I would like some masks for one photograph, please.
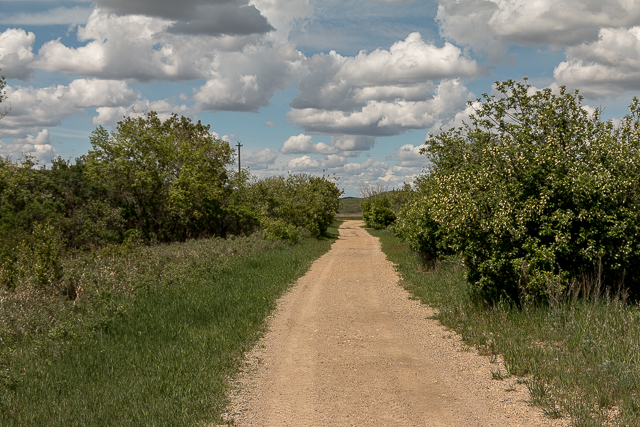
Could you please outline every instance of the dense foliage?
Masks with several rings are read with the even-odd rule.
[[[72,163],[58,157],[49,167],[41,167],[30,157],[15,161],[0,158],[0,288],[14,289],[19,281],[26,280],[38,286],[68,286],[60,282],[59,261],[65,250],[91,250],[113,244],[144,242],[170,242],[215,236],[246,235],[262,229],[267,238],[294,241],[304,234],[318,236],[325,233],[336,212],[341,194],[334,179],[301,175],[268,178],[263,180],[252,179],[246,171],[232,172],[229,167],[234,161],[234,152],[227,142],[216,138],[207,125],[174,115],[163,121],[153,111],[146,115],[126,118],[111,133],[99,126],[91,135],[92,150]]]
[[[225,205],[230,189],[228,185],[229,178],[226,166],[234,162],[233,151],[227,142],[214,138],[206,125],[192,123],[188,118],[173,115],[163,123],[153,111],[145,117],[128,118],[119,123],[117,131],[109,134],[102,126],[92,133],[91,140],[93,148],[86,157],[87,174],[92,182],[101,182],[108,198],[122,210],[125,228],[139,230],[146,238],[163,241],[197,237],[204,234],[223,235],[226,231],[223,219]]]
[[[396,218],[395,214],[391,208],[391,203],[387,195],[382,194],[365,199],[361,203],[361,207],[363,215],[363,218],[367,226],[379,229],[383,229],[394,222]]]
[[[456,253],[463,255],[468,279],[483,298],[496,299],[506,295],[512,299],[548,297],[562,292],[591,276],[613,287],[622,285],[636,293],[640,290],[640,102],[634,98],[629,115],[618,125],[601,119],[599,111],[589,112],[581,106],[582,99],[577,92],[570,94],[562,87],[557,95],[550,89],[535,92],[527,82],[506,81],[496,85],[497,95],[484,95],[471,119],[471,124],[429,137],[424,152],[432,163],[428,172],[419,179],[412,199],[400,213],[395,230],[416,249],[437,255]]]
[[[434,205],[432,195],[435,191],[431,187],[436,183],[427,175],[418,177],[407,201],[399,208],[396,221],[393,226],[393,231],[395,235],[403,239],[411,249],[421,254],[428,259],[435,259],[444,255],[450,255],[454,253],[448,244],[446,228],[441,226],[433,217]]]
[[[290,241],[297,241],[304,229],[313,236],[317,237],[325,233],[331,224],[339,206],[339,198],[342,193],[331,179],[324,177],[315,177],[303,175],[291,175],[287,177],[277,176],[263,179],[254,183],[247,191],[253,207],[253,212],[268,238]]]
[[[363,218],[368,227],[379,229],[384,229],[394,223],[396,219],[396,213],[404,203],[410,191],[410,186],[406,185],[402,189],[387,191],[387,187],[377,186],[364,186],[358,189],[363,199],[360,205],[362,212]]]

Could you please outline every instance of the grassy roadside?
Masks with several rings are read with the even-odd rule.
[[[620,299],[598,294],[596,287],[592,286],[590,294],[586,299],[568,298],[546,306],[526,306],[520,309],[504,304],[494,307],[485,307],[472,302],[462,265],[456,260],[441,263],[434,271],[425,271],[420,258],[398,239],[386,231],[367,229],[371,234],[380,238],[383,250],[403,278],[403,285],[424,303],[431,305],[438,310],[437,319],[447,327],[459,333],[467,344],[478,349],[481,354],[489,356],[501,354],[504,359],[504,368],[491,374],[497,380],[513,375],[520,377],[530,391],[531,403],[540,407],[550,417],[569,417],[574,426],[640,426],[640,308],[633,304],[624,304]]]
[[[295,246],[269,243],[256,238],[243,238],[232,241],[199,241],[147,249],[124,260],[116,257],[94,260],[75,260],[78,269],[66,268],[83,279],[83,296],[74,302],[56,301],[29,316],[21,316],[21,299],[3,300],[4,315],[0,317],[2,338],[0,354],[0,425],[97,426],[164,426],[209,425],[223,422],[220,415],[226,404],[227,378],[235,372],[244,352],[251,348],[261,331],[264,319],[284,290],[307,270],[313,260],[328,251],[333,239],[308,239]]]

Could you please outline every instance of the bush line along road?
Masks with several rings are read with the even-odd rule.
[[[268,350],[251,357],[263,357],[273,369],[254,378],[242,376],[250,384],[272,378],[255,390],[277,386],[279,363],[293,362],[303,353],[320,357],[292,368],[308,374],[284,391],[306,398],[297,409],[270,393],[276,407],[310,423],[334,423],[349,418],[357,425],[488,425],[481,406],[510,402],[526,389],[528,400],[547,417],[536,422],[535,410],[520,406],[494,408],[494,425],[570,423],[577,426],[640,425],[640,101],[633,99],[629,114],[618,125],[600,120],[600,111],[586,112],[581,97],[564,89],[536,91],[526,82],[505,81],[496,85],[496,95],[482,95],[473,105],[475,111],[467,125],[430,136],[423,150],[431,165],[412,184],[390,192],[381,187],[362,187],[362,217],[402,276],[402,285],[435,310],[431,312],[407,299],[373,240],[353,225],[347,225],[331,253],[320,259],[306,278],[283,301],[281,314],[292,321],[283,326],[280,314],[271,322],[285,348],[274,361]],[[91,135],[92,150],[72,162],[56,158],[50,167],[41,167],[31,159],[0,159],[0,420],[2,425],[198,425],[223,422],[230,382],[262,331],[265,317],[294,279],[328,248],[338,232],[331,226],[342,193],[335,178],[294,175],[255,179],[245,169],[235,172],[230,143],[214,138],[208,126],[175,115],[162,122],[155,112],[123,119],[111,133],[100,127]],[[463,352],[446,353],[476,361],[484,380],[453,373],[449,378],[434,374],[430,369],[438,363],[421,358],[430,351],[450,347],[457,331],[465,344],[487,357],[479,359]],[[237,421],[295,425],[241,391],[231,408],[246,408],[236,415]],[[433,316],[452,332],[416,332],[408,344],[400,344],[420,317]],[[357,277],[350,276],[341,262],[364,256],[375,263]],[[495,397],[483,405],[478,394],[456,391],[456,378]],[[450,404],[459,396],[473,411],[452,414]],[[356,201],[349,198],[342,215],[355,215]],[[366,241],[368,248],[359,251],[348,245]],[[394,325],[369,329],[386,318]],[[299,311],[317,296],[318,306]],[[413,304],[391,313],[392,304]],[[332,383],[332,374],[348,380]],[[325,322],[320,316],[338,311]]]

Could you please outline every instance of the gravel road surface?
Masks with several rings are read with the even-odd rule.
[[[512,378],[501,381],[492,380],[491,372],[504,367],[462,346],[458,337],[430,318],[432,310],[416,301],[400,286],[397,274],[380,249],[379,241],[361,228],[363,221],[345,221],[340,228],[340,236],[329,252],[315,262],[309,272],[279,301],[277,309],[269,321],[268,331],[248,357],[244,371],[234,381],[235,389],[228,418],[240,426],[270,427],[291,426],[553,426],[569,425],[566,420],[547,420],[539,410],[528,405],[526,387]]]

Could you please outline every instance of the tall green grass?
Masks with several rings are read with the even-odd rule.
[[[388,232],[368,229],[371,234],[380,238],[383,250],[402,276],[404,286],[423,302],[432,306],[437,310],[436,318],[444,325],[460,334],[465,343],[478,349],[481,354],[493,357],[503,355],[504,366],[492,376],[497,380],[514,374],[529,388],[532,404],[539,406],[550,417],[569,417],[574,426],[640,426],[640,310],[637,305],[625,303],[624,298],[599,293],[597,283],[587,281],[580,298],[575,294],[559,298],[547,305],[528,305],[517,307],[504,303],[491,307],[473,302],[461,261],[454,259],[425,267],[421,259],[402,242]]]
[[[83,290],[78,303],[58,301],[35,317],[48,317],[55,324],[48,327],[39,321],[37,326],[27,324],[17,327],[16,322],[29,323],[20,317],[20,300],[11,302],[16,321],[3,317],[3,335],[12,343],[0,353],[3,372],[0,390],[0,426],[174,426],[220,424],[225,406],[228,379],[238,368],[244,353],[252,347],[262,330],[264,320],[283,291],[307,270],[311,262],[329,249],[333,239],[309,239],[295,246],[269,243],[254,237],[232,241],[202,241],[146,249],[122,264],[130,264],[131,276],[117,263],[117,256],[109,261],[75,260],[79,264],[86,264],[85,270],[77,269],[76,274],[94,275],[93,289]]]

